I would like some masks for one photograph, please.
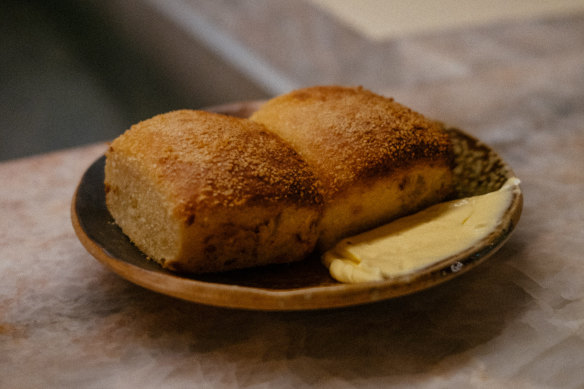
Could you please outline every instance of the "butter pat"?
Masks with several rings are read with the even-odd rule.
[[[519,191],[519,178],[510,178],[499,190],[485,194],[437,204],[415,214],[401,218],[391,223],[341,241],[333,248],[323,255],[323,262],[329,269],[331,276],[340,282],[353,283],[385,280],[409,274],[470,248],[486,237],[497,228],[505,211],[510,207],[514,191]]]

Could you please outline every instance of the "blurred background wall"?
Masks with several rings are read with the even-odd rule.
[[[2,0],[0,4],[0,161],[114,138],[134,123],[160,113],[183,108],[198,108],[237,101],[264,98],[306,85],[325,84],[362,85],[379,93],[394,96],[407,105],[444,119],[461,119],[457,107],[451,107],[442,96],[450,85],[476,82],[494,71],[526,74],[539,67],[549,68],[550,77],[558,72],[553,58],[568,58],[565,66],[580,65],[581,20],[584,10],[583,0],[446,0],[438,2],[430,0],[23,0]],[[511,93],[513,88],[488,86],[499,94]],[[551,78],[532,82],[534,88],[554,82]],[[442,92],[435,95],[415,91],[417,87]]]
[[[187,33],[165,18],[146,1],[3,0],[0,4],[0,161],[114,138],[133,123],[160,113],[179,108],[197,108],[236,100],[266,97],[268,93],[256,85]]]

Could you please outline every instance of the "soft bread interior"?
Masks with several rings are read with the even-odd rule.
[[[118,225],[138,248],[163,265],[167,259],[175,259],[179,254],[183,245],[181,234],[182,225],[172,215],[172,208],[167,197],[155,183],[148,171],[146,171],[136,158],[132,158],[120,153],[109,153],[105,166],[106,182],[105,181],[107,207]]]
[[[241,210],[235,209],[215,212],[211,214],[199,216],[200,220],[186,229],[185,234],[184,245],[178,256],[166,262],[166,266],[173,270],[185,270],[199,272],[209,272],[297,261],[302,259],[314,248],[317,235],[317,218],[312,210],[299,208],[262,207],[257,206]]]
[[[390,176],[367,180],[362,184],[353,186],[338,194],[329,202],[324,212],[320,227],[320,236],[317,245],[319,251],[324,251],[332,247],[341,239],[378,226],[394,219],[417,211],[436,202],[436,199],[444,198],[450,191],[451,177],[449,169],[442,165],[431,166],[419,165],[406,170],[396,172]]]

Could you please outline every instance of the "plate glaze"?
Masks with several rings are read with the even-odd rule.
[[[154,291],[193,302],[224,307],[261,310],[301,310],[330,308],[362,304],[396,297],[422,290],[449,280],[464,273],[489,258],[506,242],[519,220],[522,208],[523,198],[521,192],[514,193],[511,204],[501,219],[498,227],[487,237],[471,248],[410,274],[384,281],[353,284],[343,284],[333,280],[317,255],[313,255],[301,262],[204,275],[186,275],[169,272],[150,260],[130,242],[114,222],[105,205],[104,178],[105,155],[93,163],[84,174],[78,186],[72,202],[71,213],[73,226],[78,237],[90,254],[120,276],[134,283]],[[499,189],[508,178],[514,176],[512,169],[487,145],[457,129],[449,129],[455,152],[455,185],[457,198],[481,194]],[[207,110],[247,118],[262,102],[253,101],[215,107]]]

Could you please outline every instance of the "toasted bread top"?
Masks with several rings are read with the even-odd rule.
[[[322,182],[325,197],[333,196],[337,192],[361,179],[387,174],[396,169],[407,167],[414,163],[450,163],[451,153],[449,138],[442,125],[388,98],[375,94],[360,87],[317,86],[297,90],[270,100],[251,116],[252,120],[261,123],[287,141],[308,163]]]
[[[175,211],[184,218],[206,209],[233,207],[258,203],[266,205],[280,203],[291,203],[300,206],[320,206],[322,202],[314,175],[301,158],[286,142],[268,131],[260,124],[244,119],[195,110],[181,110],[159,115],[134,125],[111,144],[107,154],[122,153],[138,162],[141,169],[173,199],[172,203],[179,205]]]

